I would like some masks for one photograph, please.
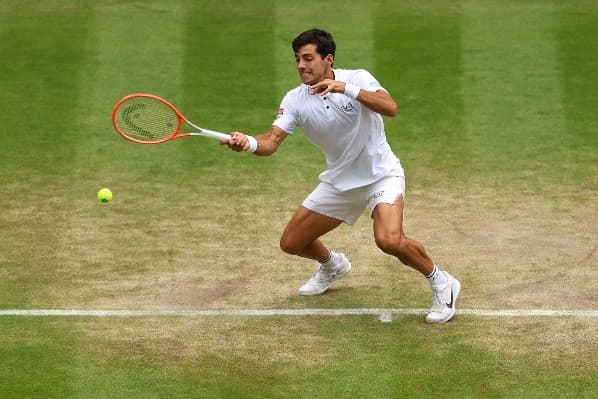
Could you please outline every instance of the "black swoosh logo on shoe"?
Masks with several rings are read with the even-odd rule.
[[[454,294],[451,288],[451,298],[449,303],[446,303],[447,307],[452,308],[454,300]]]

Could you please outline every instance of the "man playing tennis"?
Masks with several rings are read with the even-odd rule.
[[[415,269],[427,278],[432,289],[432,306],[425,320],[432,323],[443,323],[454,317],[457,298],[460,292],[460,282],[445,271],[440,271],[428,255],[422,244],[406,236],[403,230],[403,217],[405,186],[404,172],[399,160],[392,151],[386,139],[382,116],[395,116],[398,112],[395,101],[370,73],[364,69],[356,70],[333,69],[336,46],[330,33],[316,29],[311,29],[300,34],[292,43],[296,64],[302,83],[299,87],[289,91],[283,99],[277,117],[268,132],[255,137],[233,131],[230,139],[222,141],[235,151],[249,151],[262,156],[272,155],[296,127],[300,128],[308,139],[325,153],[328,169],[319,175],[320,183],[296,211],[287,225],[280,240],[280,246],[283,251],[319,262],[315,274],[298,290],[301,295],[317,295],[326,291],[330,285],[350,272],[351,264],[344,254],[335,252],[324,245],[320,238],[344,222],[352,226],[367,206],[373,221],[375,243],[382,251],[396,257],[403,263]]]

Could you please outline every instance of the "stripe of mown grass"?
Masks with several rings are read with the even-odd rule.
[[[183,48],[182,80],[184,93],[181,97],[181,106],[188,110],[189,118],[202,126],[224,132],[239,131],[254,135],[266,132],[276,115],[279,99],[275,91],[276,81],[273,58],[274,1],[250,1],[245,3],[231,2],[192,2],[186,8]],[[259,158],[246,154],[234,153],[214,143],[197,142],[193,143],[177,143],[185,154],[184,164],[205,189],[215,201],[226,201],[230,198],[259,195],[263,191],[273,192],[269,182],[283,180],[278,171],[282,166],[280,157]]]
[[[182,55],[180,43],[184,27],[183,8],[164,2],[153,2],[143,5],[111,1],[94,5],[89,12],[89,34],[85,44],[86,52],[77,60],[84,75],[78,80],[81,97],[77,104],[79,112],[74,117],[78,124],[72,136],[74,158],[68,174],[73,186],[69,194],[70,213],[58,227],[60,241],[56,251],[59,264],[53,271],[54,281],[36,293],[38,303],[53,303],[57,306],[100,300],[106,296],[118,296],[129,290],[115,288],[110,285],[115,280],[126,282],[131,274],[138,276],[141,270],[146,270],[151,259],[168,254],[160,248],[150,248],[155,241],[143,241],[148,237],[155,237],[156,221],[165,216],[160,210],[169,209],[162,200],[169,195],[176,197],[176,188],[165,183],[176,169],[179,157],[174,148],[167,146],[141,146],[124,140],[113,131],[110,118],[113,105],[120,97],[133,92],[150,92],[169,98],[180,91]],[[114,194],[113,202],[102,207],[95,198],[96,191],[103,186],[111,188]],[[134,17],[137,22],[133,27],[130,19]]]
[[[14,7],[3,8],[0,13],[0,52],[3,60],[0,64],[0,107],[0,125],[4,126],[0,140],[0,178],[2,185],[0,224],[0,305],[5,306],[26,306],[30,300],[29,296],[52,279],[52,269],[56,263],[55,251],[59,236],[56,226],[64,220],[69,210],[67,198],[72,185],[69,177],[74,155],[74,136],[79,125],[73,118],[81,93],[78,85],[81,78],[79,59],[86,50],[89,15],[87,8],[76,5],[52,8],[15,2]]]
[[[560,148],[561,159],[557,164],[565,182],[587,193],[580,198],[587,199],[596,206],[595,196],[598,189],[598,174],[596,170],[598,163],[598,97],[598,77],[596,73],[598,69],[598,3],[590,1],[579,1],[572,4],[563,4],[558,15],[559,53],[559,65],[563,111],[566,121],[568,141]]]
[[[484,179],[487,185],[504,189],[509,187],[528,192],[553,192],[552,185],[562,180],[563,176],[553,166],[561,160],[561,149],[569,140],[563,106],[559,68],[559,46],[556,2],[544,1],[525,2],[507,1],[483,3],[464,0],[462,26],[463,67],[462,86],[466,115],[466,133],[472,149],[472,174]]]
[[[470,149],[463,130],[463,102],[460,84],[461,68],[460,15],[458,5],[441,1],[434,1],[423,4],[411,2],[389,2],[377,3],[375,16],[375,54],[379,78],[398,102],[400,112],[397,118],[386,118],[386,128],[390,143],[405,167],[408,184],[408,191],[440,184],[444,180],[459,180],[470,166]]]

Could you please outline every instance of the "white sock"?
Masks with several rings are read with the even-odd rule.
[[[435,286],[444,284],[448,281],[444,273],[442,273],[440,269],[434,264],[434,268],[431,274],[427,276],[426,277],[430,285]]]
[[[325,267],[330,267],[336,264],[338,255],[334,251],[329,249],[329,255],[327,259],[323,260],[320,264]]]

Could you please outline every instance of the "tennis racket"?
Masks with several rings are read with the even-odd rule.
[[[135,93],[126,96],[118,101],[113,108],[112,121],[115,129],[124,139],[143,144],[158,144],[178,138],[190,136],[202,136],[219,140],[229,140],[230,135],[198,127],[187,119],[174,105],[162,98],[151,94]],[[189,132],[180,133],[183,128]]]

